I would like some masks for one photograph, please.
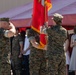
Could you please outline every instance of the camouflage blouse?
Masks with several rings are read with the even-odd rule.
[[[10,47],[9,40],[9,39],[5,37],[4,36],[4,29],[0,29],[0,75],[10,75],[10,71],[11,67],[10,62],[10,48],[9,45]]]
[[[30,56],[34,58],[34,57],[37,58],[42,58],[44,55],[45,51],[40,49],[38,49],[32,46],[32,43],[31,45],[30,48],[31,46]],[[38,41],[38,37],[36,37],[36,38],[32,36],[28,39],[30,40],[35,39],[38,43],[37,39]]]
[[[0,60],[4,60],[4,58],[6,62],[8,62],[10,61],[6,59],[10,58],[8,56],[10,52],[9,47],[10,43],[9,45],[9,39],[5,37],[4,36],[4,29],[0,29]]]
[[[50,28],[46,29],[48,35],[48,39],[47,52],[47,56],[51,57],[50,56],[51,54],[55,55],[59,55],[64,53],[63,45],[65,41],[65,40],[67,37],[67,30],[61,26],[59,25],[55,25],[57,26],[54,26]]]
[[[12,42],[12,58],[16,58],[15,55],[16,57],[17,55],[17,59],[20,53],[20,44],[24,45],[23,44],[23,41],[20,35],[16,35],[18,36],[14,36]]]

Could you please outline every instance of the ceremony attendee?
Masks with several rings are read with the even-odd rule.
[[[11,75],[11,68],[10,55],[11,52],[10,47],[9,38],[13,36],[16,32],[15,27],[10,21],[9,23],[9,18],[0,18],[0,75]]]
[[[74,28],[74,33],[71,37],[71,45],[69,45],[73,48],[71,57],[70,61],[69,70],[71,71],[75,71],[75,75],[76,75],[76,53],[75,55],[76,51],[76,25]]]
[[[40,50],[39,46],[39,42],[40,42],[39,38],[39,34],[35,31],[32,29],[30,29],[27,36],[28,36],[30,43],[30,52],[29,61],[30,75],[46,75],[46,66],[45,53],[45,49],[44,51],[42,47]]]
[[[26,32],[24,44],[23,53],[22,51],[23,55],[23,59],[22,63],[23,67],[22,71],[22,75],[30,75],[29,70],[29,61],[30,49],[30,44],[28,36],[27,36],[29,29],[27,29]]]
[[[12,59],[11,58],[12,62],[13,69],[15,74],[13,75],[21,75],[21,62],[22,64],[21,60],[23,47],[23,40],[20,34],[19,35],[19,30],[20,29],[16,28],[16,33],[13,38],[12,43],[12,55],[11,57]]]
[[[46,56],[48,60],[48,73],[47,71],[48,74],[46,75],[65,75],[66,70],[65,72],[66,69],[65,64],[65,58],[63,45],[65,41],[65,40],[67,37],[67,30],[66,29],[62,27],[62,22],[63,16],[61,14],[55,13],[53,16],[52,20],[53,20],[54,25],[52,27],[48,28],[46,24],[45,27],[46,25],[46,32],[48,37],[47,40],[48,38],[47,45],[47,49]]]

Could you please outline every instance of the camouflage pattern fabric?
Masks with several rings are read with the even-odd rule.
[[[65,57],[64,52],[63,45],[67,36],[67,33],[66,28],[65,30],[62,26],[58,25],[55,25],[57,26],[53,26],[53,27],[46,30],[48,35],[48,42],[46,56],[48,60],[47,62],[48,64],[48,70],[47,75],[65,75],[65,69],[66,71],[65,64]]]
[[[4,37],[4,29],[0,29],[0,75],[10,75],[11,73],[10,72],[11,68],[10,61],[10,50],[9,45],[10,47],[9,40],[9,39]]]
[[[19,43],[22,42],[22,37],[21,39],[20,35],[16,36],[15,36],[12,41],[12,65],[14,70],[16,74],[16,75],[20,75],[21,71],[21,58],[18,57],[20,53],[20,47]]]
[[[45,51],[37,49],[38,48],[34,48],[31,44],[31,49],[30,54],[29,61],[30,75],[46,75],[46,64],[45,55]],[[33,37],[29,40],[36,39],[37,43],[38,42],[40,41],[38,39],[40,38],[36,37],[35,38]]]

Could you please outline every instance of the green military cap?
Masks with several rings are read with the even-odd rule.
[[[7,18],[3,17],[5,18],[0,18],[0,21],[4,21],[9,22],[9,18]]]
[[[64,17],[60,14],[58,13],[54,13],[56,14],[53,14],[53,18],[52,19],[56,22],[58,22],[62,20],[63,18]]]

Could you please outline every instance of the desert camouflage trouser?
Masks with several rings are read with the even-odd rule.
[[[29,64],[30,71],[30,75],[46,75],[46,63],[45,59],[31,59],[29,60],[30,62],[30,66]]]
[[[47,75],[65,75],[66,70],[65,72],[66,69],[65,64],[65,59],[64,58],[66,57],[61,57],[53,56],[52,58],[48,59],[47,64],[48,62],[48,66]]]
[[[6,62],[5,63],[0,61],[0,75],[11,75],[11,65]]]

